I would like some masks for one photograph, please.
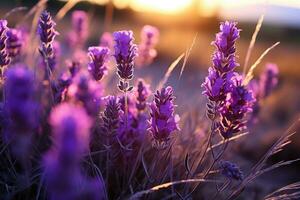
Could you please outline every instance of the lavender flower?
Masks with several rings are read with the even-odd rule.
[[[28,159],[30,147],[31,138],[35,128],[37,127],[37,115],[38,117],[37,108],[37,104],[35,100],[35,86],[33,73],[24,66],[22,65],[17,65],[11,67],[7,72],[6,76],[7,76],[4,87],[5,93],[4,111],[6,123],[4,123],[5,127],[6,137],[7,141],[9,141],[11,145],[13,153],[19,158],[24,160]]]
[[[267,97],[276,86],[278,83],[278,68],[276,64],[268,63],[265,67],[264,71],[260,77],[259,83],[260,89],[260,97],[263,98]]]
[[[109,96],[107,100],[107,102],[105,110],[102,117],[103,121],[102,132],[108,135],[116,135],[117,131],[119,127],[121,110],[120,105],[117,98],[113,96]]]
[[[158,42],[159,32],[157,28],[149,25],[147,25],[143,27],[141,33],[141,42],[139,45],[138,52],[138,56],[136,62],[138,66],[141,66],[150,64],[156,56],[157,55],[157,51],[154,48]]]
[[[115,44],[114,48],[115,52],[114,56],[117,64],[117,73],[121,79],[119,85],[119,89],[122,91],[127,91],[129,90],[129,86],[127,81],[132,79],[133,77],[134,64],[134,60],[137,54],[136,51],[137,51],[137,47],[133,42],[134,40],[132,31],[117,31],[119,32],[114,32],[113,36],[114,38]]]
[[[56,24],[55,23],[52,19],[49,12],[45,11],[41,14],[38,25],[38,33],[40,37],[41,45],[40,52],[42,56],[47,67],[45,74],[47,76],[49,76],[49,73],[54,70],[55,66],[55,57],[54,52],[53,43],[55,36],[59,34],[58,33],[54,28]]]
[[[243,174],[239,167],[235,164],[228,161],[220,161],[220,168],[222,175],[230,179],[234,179],[239,181],[243,180]]]
[[[84,71],[80,71],[74,78],[72,84],[69,86],[68,91],[68,98],[72,101],[77,104],[83,104],[88,114],[92,116],[97,116],[102,102],[102,97],[103,91],[101,87],[98,83],[91,79],[91,78],[88,72]]]
[[[88,68],[89,71],[96,81],[100,81],[107,72],[107,69],[106,64],[109,53],[109,49],[106,47],[89,47],[88,52],[89,50],[90,62]]]
[[[104,32],[101,37],[100,39],[99,46],[104,47],[106,47],[110,49],[113,47],[113,38],[111,34],[112,33],[106,32]]]
[[[139,79],[138,82],[136,93],[136,98],[137,102],[136,103],[136,107],[139,112],[143,112],[146,108],[147,104],[147,102],[146,102],[149,95],[150,94],[149,85],[148,85],[141,79]]]
[[[244,118],[246,114],[252,111],[252,107],[255,101],[255,99],[251,91],[249,91],[246,87],[242,85],[242,78],[238,79],[239,78],[236,78],[234,87],[233,87],[231,92],[227,93],[227,96],[224,105],[220,108],[221,114],[221,120],[219,129],[221,134],[224,138],[230,138],[233,134],[238,132],[246,128],[245,125]]]
[[[213,54],[212,61],[213,65],[209,69],[209,74],[202,85],[205,89],[203,94],[207,96],[210,101],[207,106],[208,108],[207,116],[213,121],[212,126],[213,131],[217,129],[222,136],[226,139],[230,138],[234,134],[246,128],[244,121],[245,116],[248,112],[252,111],[252,107],[255,100],[251,91],[246,88],[242,83],[242,77],[237,73],[233,71],[238,65],[235,60],[235,42],[239,37],[240,30],[236,27],[236,22],[226,22],[220,24],[220,32],[216,34],[216,39],[212,44],[217,48]]]
[[[72,30],[69,35],[70,45],[71,46],[82,47],[85,43],[88,37],[88,31],[89,27],[88,22],[89,24],[87,12],[78,10],[72,13]]]
[[[67,103],[63,103],[53,109],[50,116],[50,123],[52,127],[53,141],[55,145],[54,145],[45,158],[45,175],[46,181],[49,191],[50,199],[56,200],[71,199],[77,199],[75,198],[79,193],[79,188],[83,180],[83,178],[80,172],[80,160],[82,157],[84,152],[88,150],[89,144],[89,133],[92,121],[83,108]]]
[[[68,60],[67,59],[66,63],[68,70],[70,73],[73,79],[75,77],[80,70],[81,66],[81,63],[75,60],[74,61]]]
[[[7,37],[6,43],[6,47],[8,52],[9,57],[14,58],[18,55],[20,54],[22,46],[23,46],[23,41],[22,32],[20,30],[16,29],[8,29],[6,33]]]
[[[8,28],[7,27],[7,21],[5,20],[0,20],[0,68],[2,71],[3,74],[3,68],[9,64],[10,63],[10,59],[8,58],[8,54],[6,48],[6,41],[7,39],[6,32]]]
[[[226,22],[220,24],[220,32],[216,34],[216,40],[211,44],[215,44],[216,50],[213,54],[212,60],[213,64],[209,69],[209,76],[205,78],[205,82],[202,85],[205,89],[203,93],[212,101],[217,102],[226,99],[226,93],[231,85],[230,80],[234,75],[233,71],[239,64],[235,60],[235,41],[239,38],[239,34],[240,30],[236,28],[236,23],[232,22]]]
[[[179,130],[178,121],[179,123],[179,116],[174,114],[174,110],[175,106],[173,102],[174,99],[172,87],[168,86],[169,87],[163,88],[155,94],[155,98],[153,103],[151,105],[151,117],[150,122],[151,126],[149,130],[153,137],[155,142],[155,145],[162,146],[166,145],[170,139],[170,136],[174,131]]]

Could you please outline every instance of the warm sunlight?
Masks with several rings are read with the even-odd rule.
[[[134,10],[141,11],[155,11],[161,13],[171,14],[178,13],[185,10],[192,5],[193,1],[193,0],[147,0],[135,0],[131,1],[131,6]]]

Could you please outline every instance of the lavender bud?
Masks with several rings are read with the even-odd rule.
[[[110,135],[114,135],[116,134],[119,127],[121,110],[120,105],[117,98],[113,96],[109,96],[107,100],[107,102],[105,110],[102,117],[103,121],[103,125],[102,130],[104,134]]]
[[[138,56],[136,62],[138,66],[141,66],[151,64],[151,63],[156,56],[157,55],[157,51],[154,48],[158,42],[159,34],[159,32],[157,28],[149,25],[147,25],[143,27],[141,33],[141,42],[139,45],[138,52]]]
[[[244,180],[243,179],[243,174],[239,167],[235,164],[228,161],[220,161],[220,168],[222,175],[230,179],[234,179],[240,181]]]
[[[99,84],[93,80],[91,78],[88,72],[84,71],[80,71],[74,78],[72,84],[69,86],[68,91],[68,96],[70,100],[77,104],[83,104],[88,114],[92,116],[97,116],[99,112],[100,106],[101,106],[103,90]]]
[[[8,28],[7,27],[7,21],[5,20],[0,20],[0,69],[1,69],[6,66],[10,63],[10,59],[8,58],[8,54],[6,48],[6,41],[7,39],[6,32]]]
[[[151,109],[151,115],[150,122],[151,126],[149,130],[153,137],[155,141],[155,145],[162,146],[166,145],[170,139],[170,137],[171,133],[177,130],[180,130],[178,124],[179,120],[179,116],[174,114],[174,109],[175,105],[174,105],[173,101],[175,97],[173,95],[173,91],[172,87],[168,86],[169,87],[163,88],[155,94],[155,98],[153,103],[152,103],[150,107]]]
[[[107,68],[106,64],[109,53],[109,49],[106,47],[89,47],[88,49],[90,58],[90,62],[88,68],[89,71],[96,81],[100,81],[107,72]]]
[[[114,56],[117,64],[117,73],[121,79],[128,80],[132,79],[133,77],[134,64],[134,60],[137,54],[136,51],[137,51],[137,47],[133,42],[134,40],[132,31],[117,31],[119,32],[114,32],[113,36],[114,38],[115,44],[114,48],[115,52]]]
[[[246,87],[242,85],[242,78],[238,77],[235,79],[235,83],[233,88],[231,92],[227,93],[227,96],[225,101],[223,105],[220,109],[221,115],[221,120],[219,129],[221,134],[224,138],[230,138],[233,134],[238,132],[246,128],[244,123],[243,121],[246,114],[252,111],[252,107],[255,101],[252,91],[249,91]]]
[[[8,29],[6,33],[7,37],[6,43],[6,47],[8,52],[9,57],[14,58],[18,55],[20,54],[22,46],[23,46],[23,41],[22,32],[20,30],[16,29]]]
[[[35,100],[35,89],[34,76],[32,72],[22,65],[16,65],[9,68],[6,74],[7,78],[4,86],[5,94],[4,111],[6,123],[5,124],[5,135],[8,141],[10,140],[13,152],[16,156],[21,157],[25,159],[28,155],[31,144],[31,137],[34,131],[37,126],[37,110],[38,106]]]
[[[55,23],[52,19],[49,12],[45,11],[41,14],[38,25],[38,33],[40,37],[41,45],[40,52],[48,69],[49,66],[49,70],[52,71],[54,70],[56,62],[55,61],[55,54],[53,46],[53,42],[55,37],[58,33],[54,28],[56,24]],[[47,77],[48,75],[49,77],[49,73],[47,68],[45,73]]]
[[[263,72],[260,77],[259,83],[260,89],[260,94],[261,98],[266,98],[278,84],[278,74],[279,74],[277,65],[276,64],[268,63],[265,67],[264,71]]]
[[[139,112],[141,112],[145,110],[147,105],[147,101],[146,103],[148,97],[151,92],[150,93],[149,85],[148,85],[141,79],[139,79],[138,82],[136,93],[136,98],[137,102],[136,103],[136,107]]]
[[[83,108],[67,103],[63,103],[53,109],[51,113],[49,121],[52,127],[53,143],[55,144],[45,157],[45,177],[50,197],[50,199],[56,200],[73,199],[78,195],[78,189],[83,180],[83,178],[80,173],[80,160],[82,157],[84,152],[88,150],[89,144],[89,133],[92,122],[91,120]]]
[[[87,13],[84,11],[77,10],[72,13],[72,30],[69,35],[70,42],[71,47],[73,46],[82,47],[85,43],[88,37],[89,22]]]

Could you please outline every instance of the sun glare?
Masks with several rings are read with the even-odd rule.
[[[131,6],[134,10],[139,11],[145,11],[154,12],[152,11],[169,14],[177,13],[181,12],[185,10],[192,5],[193,0],[134,0],[132,1],[131,2]]]

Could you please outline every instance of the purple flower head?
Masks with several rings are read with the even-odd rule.
[[[100,81],[107,72],[107,68],[106,64],[108,57],[109,53],[109,49],[106,47],[89,47],[88,49],[90,58],[90,62],[88,68],[89,71],[96,81]]]
[[[218,75],[214,69],[210,67],[208,70],[209,71],[209,75],[205,78],[205,82],[201,85],[206,89],[203,92],[203,94],[207,96],[211,101],[218,101],[224,99],[224,90],[223,92],[224,79]]]
[[[235,84],[231,92],[227,93],[227,96],[225,101],[223,105],[220,109],[221,115],[221,120],[219,130],[221,135],[225,138],[230,138],[233,134],[238,132],[246,128],[245,125],[244,121],[243,121],[246,114],[252,111],[252,108],[255,101],[252,91],[248,90],[245,86],[242,85],[242,81],[239,77],[235,80]]]
[[[239,167],[235,164],[228,161],[220,161],[220,168],[222,175],[230,179],[239,180],[237,181],[242,181],[243,179],[243,174]]]
[[[134,60],[137,54],[137,47],[133,42],[134,40],[132,31],[117,31],[119,32],[114,32],[113,36],[114,38],[115,44],[114,48],[115,52],[114,56],[117,64],[117,73],[121,79],[128,80],[132,79],[133,77],[134,64]]]
[[[53,42],[55,37],[58,33],[54,28],[56,24],[55,23],[52,19],[50,13],[46,11],[43,11],[40,17],[38,25],[38,33],[40,37],[41,45],[40,50],[39,50],[44,60],[46,68],[45,71],[45,77],[49,76],[49,70],[52,71],[54,70],[56,64],[55,55],[55,51],[53,46]]]
[[[7,21],[5,20],[0,20],[0,69],[6,66],[10,63],[10,59],[8,58],[8,54],[6,48],[6,41],[7,39],[6,32],[8,28],[7,27]]]
[[[84,152],[88,150],[89,144],[89,133],[92,121],[83,108],[69,103],[62,103],[52,110],[49,121],[52,127],[53,141],[54,144],[48,153],[45,158],[45,177],[48,188],[50,199],[56,200],[73,199],[78,195],[78,189],[83,180],[83,178],[80,173],[80,160],[82,157]]]
[[[220,26],[220,32],[216,34],[216,38],[213,44],[217,47],[218,51],[223,53],[225,58],[235,53],[236,49],[235,48],[235,41],[240,37],[239,35],[240,31],[241,30],[236,27],[237,23],[236,22],[232,22],[224,21],[226,22],[222,22]]]
[[[28,155],[31,145],[31,137],[37,127],[38,119],[38,106],[35,100],[35,89],[34,76],[32,72],[22,65],[15,65],[8,69],[6,75],[7,78],[5,82],[4,88],[5,92],[4,113],[4,119],[7,121],[4,124],[5,135],[4,135],[11,145],[13,154],[22,159],[28,159]]]
[[[8,29],[6,33],[7,37],[6,43],[6,47],[8,52],[8,55],[12,58],[13,58],[20,54],[22,46],[23,46],[23,41],[22,32],[20,30],[16,29]]]
[[[155,98],[153,103],[152,103],[150,107],[151,109],[151,115],[150,122],[151,126],[149,130],[157,144],[165,144],[170,140],[170,136],[173,131],[179,130],[178,121],[179,123],[179,116],[174,114],[174,109],[175,105],[174,105],[173,101],[175,97],[173,95],[173,91],[172,87],[168,86],[169,87],[163,88],[155,94]]]
[[[98,115],[99,110],[101,105],[102,99],[103,90],[100,84],[99,85],[96,81],[92,80],[88,72],[84,71],[80,71],[74,78],[72,84],[69,86],[68,91],[68,95],[69,99],[75,103],[79,104],[83,104],[86,110],[89,115],[94,116]]]
[[[73,79],[75,77],[80,70],[81,66],[81,63],[77,61],[73,60],[74,61],[68,60],[66,60],[66,63],[68,70],[70,73]]]
[[[77,10],[72,13],[72,30],[69,36],[70,38],[69,37],[72,46],[83,46],[88,37],[89,26],[89,22],[87,13],[85,11]]]
[[[150,93],[149,85],[145,83],[142,79],[139,79],[136,91],[136,107],[139,112],[141,112],[145,110],[147,105],[147,99],[151,92]]]
[[[53,141],[56,145],[57,148],[60,153],[65,159],[69,159],[73,157],[77,156],[87,150],[89,145],[89,134],[90,136],[89,130],[93,121],[90,118],[87,114],[84,108],[68,103],[62,103],[53,109],[51,113],[49,121],[53,129],[52,134],[53,132]]]
[[[278,76],[279,72],[278,67],[276,64],[268,63],[265,67],[265,69],[263,73],[261,74],[259,82],[260,88],[260,94],[261,98],[264,98],[268,96],[277,85],[278,83]]]
[[[47,46],[53,42],[56,35],[58,35],[58,33],[54,28],[56,25],[57,24],[53,21],[51,16],[49,12],[45,11],[43,11],[40,17],[38,25],[38,33],[40,37],[41,42],[45,44]]]
[[[106,47],[110,49],[113,47],[113,39],[112,34],[108,32],[104,32],[101,37],[100,40],[99,46],[104,47]]]
[[[157,51],[154,48],[158,42],[159,34],[159,32],[157,28],[149,25],[147,25],[143,27],[141,33],[141,42],[139,45],[138,52],[138,56],[136,61],[138,66],[146,65],[151,63],[156,56],[157,55]]]
[[[108,96],[107,99],[107,103],[102,117],[103,121],[103,123],[102,130],[104,134],[113,136],[117,134],[117,131],[119,127],[121,111],[120,104],[115,96]]]

